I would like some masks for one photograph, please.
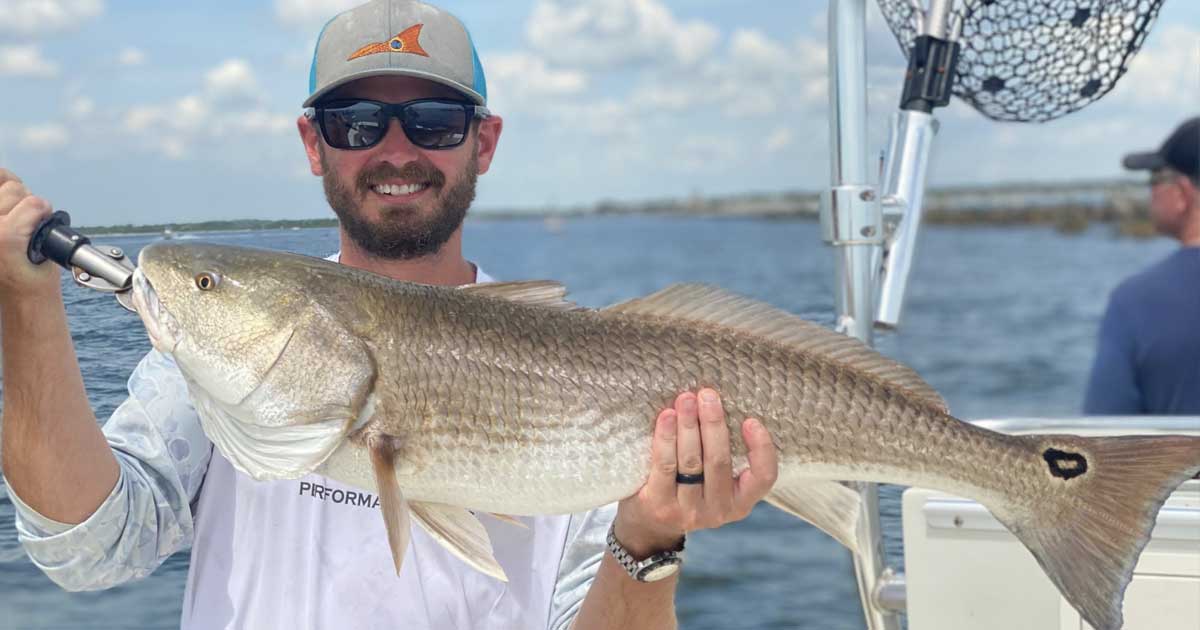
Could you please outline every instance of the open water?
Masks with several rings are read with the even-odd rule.
[[[923,235],[901,331],[876,340],[881,351],[912,366],[943,394],[958,418],[1077,415],[1093,351],[1095,334],[1108,292],[1125,276],[1168,254],[1174,246],[1168,241],[1115,240],[1102,228],[1068,238],[1040,228],[928,228]],[[469,256],[497,279],[555,279],[568,285],[576,302],[596,308],[688,280],[715,284],[773,304],[826,325],[832,323],[833,265],[831,250],[821,243],[819,224],[807,221],[634,217],[601,217],[565,221],[559,230],[549,230],[541,220],[468,221],[464,245]],[[689,554],[677,600],[681,626],[689,630],[782,629],[857,630],[863,627],[850,557],[837,544],[802,522],[762,504],[747,520],[715,531],[697,532],[689,537]],[[16,541],[12,507],[0,485],[0,628],[177,628],[188,562],[187,553],[175,554],[149,578],[103,592],[66,594],[31,564]],[[126,377],[150,345],[138,320],[108,297],[67,284],[66,295],[73,335],[90,398],[99,418],[105,419],[124,397]],[[324,256],[337,249],[336,232],[332,229],[207,234],[206,240],[279,249]],[[886,487],[883,494],[889,557],[902,566],[898,520],[899,488]],[[97,239],[135,252],[155,237],[131,236]]]

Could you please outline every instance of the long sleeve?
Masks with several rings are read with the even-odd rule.
[[[551,611],[548,626],[548,630],[568,630],[582,607],[582,603],[593,583],[606,550],[606,539],[608,530],[616,514],[617,504],[613,503],[587,512],[572,515],[568,528],[564,551],[560,564],[558,576],[551,604]]]
[[[76,526],[53,521],[32,510],[9,488],[16,515],[17,536],[33,562],[53,580],[67,590],[100,590],[149,575],[171,554],[190,545],[193,537],[192,504],[199,492],[213,448],[202,430],[199,418],[190,404],[185,382],[173,360],[153,350],[139,364],[128,381],[129,396],[102,428],[120,464],[120,476],[110,495],[90,517]]]

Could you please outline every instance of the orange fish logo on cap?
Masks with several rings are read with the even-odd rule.
[[[419,38],[423,24],[416,24],[401,32],[388,41],[369,44],[359,49],[350,56],[346,61],[373,54],[390,52],[415,54],[428,57],[430,56],[420,45]]]

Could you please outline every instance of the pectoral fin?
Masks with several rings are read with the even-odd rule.
[[[488,534],[477,518],[464,508],[436,503],[415,502],[411,504],[412,513],[418,523],[436,540],[448,550],[472,567],[489,576],[507,582],[506,574],[495,559]]]
[[[777,482],[765,499],[768,503],[808,522],[830,535],[853,552],[858,554],[857,531],[861,502],[858,492],[838,482],[818,480],[791,480]]]
[[[490,515],[498,520],[523,529],[528,529],[528,525],[513,516],[504,514],[494,513],[489,513]]]
[[[375,474],[381,509],[384,518],[388,539],[397,573],[401,570],[403,560],[411,538],[411,522],[409,514],[409,505],[404,498],[395,474],[395,449],[384,441],[370,445],[370,455]]]

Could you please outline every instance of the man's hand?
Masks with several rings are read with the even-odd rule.
[[[687,391],[676,398],[673,409],[667,409],[658,416],[653,439],[651,473],[640,491],[620,502],[614,525],[616,537],[633,556],[641,558],[673,547],[686,532],[716,527],[745,518],[756,503],[769,492],[778,475],[777,454],[768,431],[760,422],[752,418],[742,423],[741,432],[748,449],[749,467],[735,478],[733,474],[729,432],[724,411],[717,392],[704,388],[697,395]],[[687,484],[677,482],[677,473],[703,475],[703,483]]]
[[[9,171],[0,168],[0,302],[59,291],[60,275],[58,267],[53,264],[32,265],[27,258],[28,244],[38,224],[52,213],[51,205],[43,199],[33,196],[18,177]]]

